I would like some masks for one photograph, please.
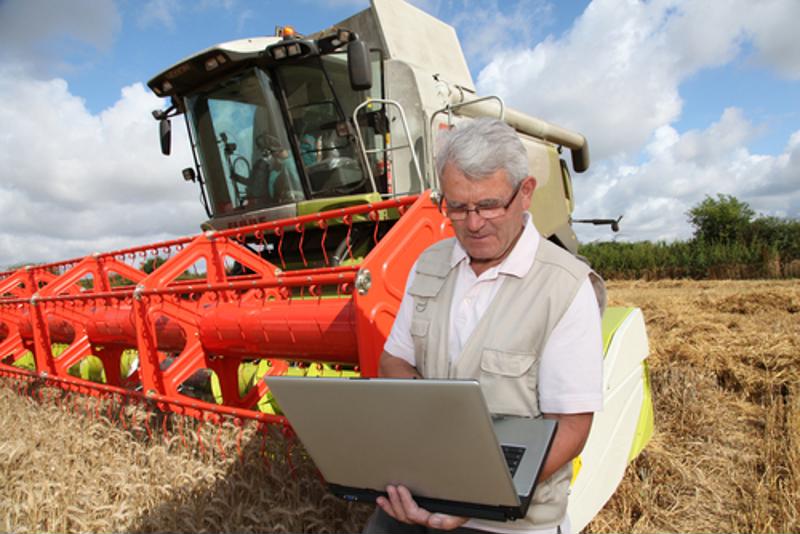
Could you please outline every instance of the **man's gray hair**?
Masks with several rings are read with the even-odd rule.
[[[458,125],[453,129],[441,131],[437,139],[437,147],[435,161],[437,172],[441,180],[445,167],[449,164],[453,165],[471,180],[481,180],[501,169],[505,170],[512,187],[516,188],[529,174],[527,154],[520,138],[512,127],[499,119],[487,118],[479,118]]]

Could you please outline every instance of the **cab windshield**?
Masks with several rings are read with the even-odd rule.
[[[238,210],[273,206],[303,200],[306,196],[294,159],[291,155],[291,144],[272,82],[262,71],[252,69],[225,81],[213,90],[187,97],[187,114],[203,172],[213,212],[218,215]]]
[[[370,164],[376,179],[375,188],[384,192],[384,167],[376,149],[384,146],[384,135],[364,121],[362,127],[366,156],[358,147],[350,119],[357,105],[370,96],[381,97],[380,62],[377,56],[372,63],[378,71],[371,93],[353,91],[350,86],[345,54],[336,54],[314,57],[303,63],[278,66],[272,76],[258,68],[252,68],[227,79],[210,90],[196,93],[186,98],[186,113],[213,214],[217,216],[289,204],[308,199],[371,192],[373,187],[363,166]],[[368,115],[377,113],[373,108]]]

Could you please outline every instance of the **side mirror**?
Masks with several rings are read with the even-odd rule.
[[[369,51],[366,43],[361,40],[350,41],[347,47],[348,68],[350,81],[352,89],[356,91],[369,90],[372,86],[372,67],[370,61]]]
[[[163,155],[169,155],[171,151],[171,123],[169,119],[163,118],[159,121],[159,130],[161,150]]]

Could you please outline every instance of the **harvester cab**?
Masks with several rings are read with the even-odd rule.
[[[158,113],[163,139],[167,116],[184,113],[196,158],[197,172],[212,227],[222,228],[294,216],[304,211],[310,202],[318,212],[321,205],[316,200],[349,196],[386,194],[386,170],[379,172],[379,161],[365,157],[365,153],[378,154],[384,143],[385,118],[379,108],[361,115],[362,144],[356,141],[352,118],[355,108],[366,99],[382,97],[380,77],[373,83],[372,70],[379,70],[379,56],[371,57],[363,42],[352,32],[341,30],[316,39],[305,39],[285,27],[281,36],[242,40],[223,44],[193,56],[151,80],[149,84],[156,94],[171,97],[172,105],[167,111]],[[376,172],[367,172],[367,164]]]

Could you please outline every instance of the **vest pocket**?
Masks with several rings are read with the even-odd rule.
[[[490,412],[494,414],[534,417],[539,415],[535,372],[530,376],[537,358],[534,352],[515,352],[490,349],[483,349],[481,357],[479,378]]]

